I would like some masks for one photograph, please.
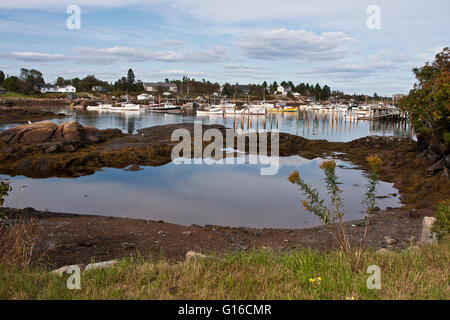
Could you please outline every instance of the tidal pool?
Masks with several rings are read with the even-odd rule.
[[[106,169],[93,175],[72,179],[62,178],[32,179],[21,176],[11,177],[0,175],[0,179],[9,179],[13,190],[5,202],[5,206],[22,208],[27,207],[50,211],[138,218],[153,220],[158,220],[185,225],[197,224],[201,225],[244,226],[262,228],[305,228],[320,225],[317,218],[305,212],[300,201],[305,198],[297,186],[288,182],[287,178],[293,170],[298,170],[305,181],[317,187],[323,198],[328,199],[323,178],[323,172],[318,168],[322,159],[309,160],[295,156],[279,158],[280,167],[278,173],[272,176],[260,176],[260,165],[256,164],[204,164],[180,165],[173,163],[160,167],[145,167],[140,171],[133,172],[117,169]],[[364,196],[366,180],[364,172],[355,168],[350,162],[337,161],[337,174],[344,190],[343,196],[346,201],[346,220],[359,219],[363,217],[361,202]],[[380,208],[401,206],[396,190],[391,183],[381,182],[378,186],[378,197],[377,204]]]

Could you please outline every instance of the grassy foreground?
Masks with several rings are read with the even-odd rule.
[[[230,255],[222,259],[210,258],[183,263],[172,264],[162,260],[148,261],[137,259],[124,259],[117,265],[109,269],[88,271],[81,276],[81,290],[70,290],[66,288],[66,278],[49,274],[48,270],[36,268],[21,269],[0,265],[0,299],[352,299],[448,299],[450,295],[449,288],[449,240],[441,243],[394,253],[379,254],[372,252],[364,252],[364,270],[360,274],[352,272],[344,255],[338,252],[324,253],[307,250],[280,254],[269,251],[262,251]],[[368,290],[366,283],[369,276],[366,271],[368,265],[378,265],[381,270],[381,290]]]

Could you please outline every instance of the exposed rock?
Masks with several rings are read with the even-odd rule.
[[[448,154],[445,158],[444,157],[445,161],[447,168],[450,168],[450,154]]]
[[[69,144],[67,146],[66,144],[63,148],[64,152],[68,152],[71,153],[75,151],[76,151],[76,149],[73,145]]]
[[[62,277],[62,276],[66,273],[67,269],[71,266],[64,266],[60,268],[52,271],[49,273],[54,274]],[[83,264],[79,264],[75,266],[77,266],[81,269],[79,270],[82,271],[85,269],[85,265]]]
[[[376,251],[376,254],[383,255],[391,252],[388,252],[390,251],[386,249],[386,248],[382,248]]]
[[[385,236],[383,240],[385,244],[386,243],[388,245],[392,245],[398,242],[398,240],[390,236]]]
[[[144,169],[137,165],[133,165],[125,169],[125,171],[135,172],[138,171],[144,170]]]
[[[48,154],[49,153],[57,152],[59,148],[59,146],[55,144],[53,145],[51,145],[47,150]]]
[[[186,261],[189,262],[193,259],[198,259],[198,258],[202,259],[203,258],[207,258],[207,256],[194,251],[189,251],[188,253],[187,251],[186,257]]]
[[[437,219],[433,217],[424,217],[422,225],[422,228],[420,242],[424,244],[437,242],[437,238],[436,233],[432,232],[432,228],[434,223]]]
[[[64,123],[57,125],[49,121],[41,121],[34,123],[21,125],[11,128],[0,133],[0,139],[7,143],[20,143],[53,142],[70,142],[90,144],[99,142],[102,136],[100,130],[93,127],[85,126],[73,121]]]
[[[81,143],[96,143],[100,141],[101,137],[101,132],[96,128],[82,125],[78,122],[72,121],[73,122],[68,122],[58,125],[55,135],[52,139],[54,141],[67,141]]]
[[[50,138],[57,126],[53,122],[47,121],[41,121],[35,123],[22,125],[11,128],[0,133],[0,139],[8,143],[31,142],[42,142],[47,140]]]
[[[409,211],[408,213],[410,218],[416,218],[420,217],[420,213],[415,209],[414,208],[410,210]]]
[[[85,266],[84,264],[80,264],[76,265],[80,268],[80,271],[85,272],[90,270],[99,269],[104,269],[109,268],[113,266],[119,262],[116,260],[110,260],[112,261],[108,261],[96,263],[92,263]],[[50,273],[55,275],[62,276],[66,273],[67,269],[71,266],[64,266],[60,268],[52,271]]]
[[[440,159],[442,160],[437,161],[434,165],[427,169],[428,176],[429,175],[435,175],[440,172],[440,171],[444,169],[445,163],[444,159]]]
[[[92,263],[87,265],[84,271],[86,272],[87,271],[97,269],[106,269],[111,267],[118,263],[120,261],[115,260],[111,260],[111,261],[100,262],[96,263]]]
[[[191,231],[185,231],[181,233],[184,235],[189,235],[189,236],[193,235],[193,232]]]

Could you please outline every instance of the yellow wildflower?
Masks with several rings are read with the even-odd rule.
[[[370,156],[366,158],[367,161],[371,167],[371,168],[378,169],[382,164],[383,163],[381,159],[376,155],[374,156]]]
[[[311,278],[309,279],[310,283],[315,283],[320,284],[321,280],[322,280],[321,277],[316,277],[318,278]]]
[[[302,204],[305,209],[307,210],[309,206],[309,202],[306,200],[302,200]]]
[[[336,162],[333,160],[327,160],[329,161],[325,161],[320,164],[320,168],[323,170],[334,170],[336,167]]]
[[[292,183],[296,183],[294,182],[298,181],[299,177],[299,173],[296,169],[288,178],[288,181]]]

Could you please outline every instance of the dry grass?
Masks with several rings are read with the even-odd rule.
[[[30,267],[35,253],[37,228],[36,221],[32,219],[30,220],[18,219],[11,225],[0,224],[0,265],[22,268]]]

